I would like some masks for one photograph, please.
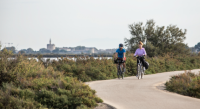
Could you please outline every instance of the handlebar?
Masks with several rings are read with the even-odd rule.
[[[133,57],[140,58],[144,58],[145,55],[141,55],[143,56],[135,56]]]
[[[115,62],[116,63],[123,63],[126,62],[120,59],[116,59]]]

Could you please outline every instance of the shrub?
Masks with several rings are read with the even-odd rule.
[[[66,75],[70,74],[64,74],[62,70],[71,71],[70,66],[67,66],[67,64],[64,64],[64,59],[57,62],[62,63],[60,69],[62,69],[61,71],[55,71],[56,67],[52,67],[52,63],[50,64],[44,64],[41,60],[37,62],[34,58],[30,59],[21,55],[18,56],[12,59],[8,56],[12,54],[5,50],[2,52],[0,52],[1,57],[0,60],[0,74],[1,72],[0,79],[0,108],[12,108],[19,109],[26,108],[30,109],[49,108],[78,109],[82,108],[88,109],[97,106],[97,103],[104,102],[94,94],[97,93],[87,85],[86,85],[76,78],[80,75],[77,73],[78,76],[70,77]],[[78,72],[82,71],[83,67],[82,68],[72,69]],[[80,77],[81,79],[81,74]]]
[[[199,74],[190,73],[192,72],[190,70],[189,72],[185,72],[185,73],[173,76],[171,78],[165,85],[166,85],[166,89],[170,91],[178,93],[184,95],[193,97],[200,98],[200,71]]]

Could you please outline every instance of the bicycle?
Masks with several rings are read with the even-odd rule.
[[[119,80],[121,75],[122,80],[124,78],[123,65],[122,63],[126,62],[120,59],[116,59],[118,60],[114,60],[116,61],[114,62],[118,64],[117,68],[118,70],[117,76],[118,74],[118,78]]]
[[[144,72],[145,72],[143,68],[142,62],[139,60],[142,58],[144,58],[144,54],[143,56],[138,56],[136,57],[138,61],[138,63],[137,70],[138,68],[137,73],[138,77],[137,75],[138,79],[142,79],[144,76]]]

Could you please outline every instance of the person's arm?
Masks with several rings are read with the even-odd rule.
[[[123,60],[125,60],[125,56],[126,52],[124,52],[123,55]]]
[[[137,49],[134,54],[135,57],[137,54]]]
[[[145,57],[147,54],[146,55],[146,50],[144,48],[143,50]]]
[[[125,60],[125,57],[126,51],[127,50],[123,49],[123,60]]]

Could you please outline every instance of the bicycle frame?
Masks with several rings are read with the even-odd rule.
[[[122,78],[122,80],[124,76],[123,73],[122,68],[123,70],[123,65],[124,61],[120,60],[117,60],[118,65],[117,66],[118,73],[117,73],[119,80],[121,75]]]
[[[137,57],[138,63],[137,69],[139,69],[137,71],[138,79],[142,78],[144,74],[142,62],[141,63],[140,58],[143,58],[141,57]]]

